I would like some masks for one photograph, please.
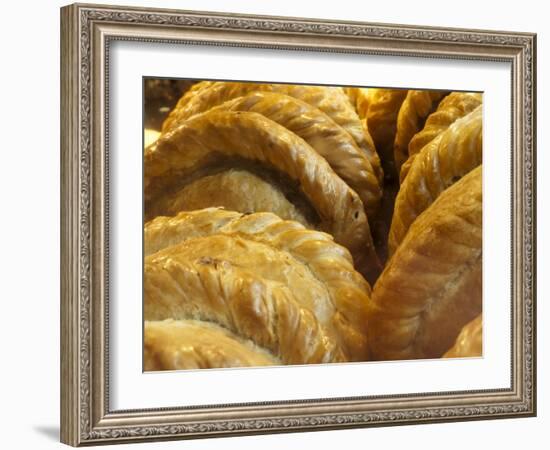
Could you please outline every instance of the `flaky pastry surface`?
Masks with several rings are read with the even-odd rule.
[[[175,217],[159,217],[145,225],[145,252],[144,311],[146,320],[181,319],[191,318],[215,322],[267,349],[287,363],[324,362],[331,360],[359,360],[367,357],[365,314],[370,288],[368,284],[354,269],[347,249],[334,243],[328,234],[306,229],[296,222],[283,220],[270,213],[244,215],[233,212],[210,208],[205,210],[182,213]]]
[[[479,106],[482,102],[482,94],[474,93],[452,92],[441,100],[435,112],[429,115],[423,128],[412,137],[408,147],[408,159],[402,166],[400,170],[400,179],[401,183],[405,179],[416,156],[423,148],[448,128],[452,124],[457,120],[467,115]]]
[[[343,90],[338,87],[330,87],[282,84],[244,83],[231,82],[211,82],[203,88],[198,90],[184,102],[173,110],[163,125],[163,132],[169,131],[185,120],[230,100],[247,95],[254,92],[274,92],[288,95],[303,101],[318,109],[327,115],[337,124],[350,134],[358,146],[366,154],[380,182],[382,178],[379,159],[370,134],[363,127],[355,111]]]
[[[144,371],[221,368],[276,365],[282,364],[278,359],[263,349],[255,345],[250,341],[240,338],[226,329],[209,322],[186,320],[177,321],[169,319],[163,321],[144,321]]]
[[[382,192],[377,176],[366,154],[358,147],[353,137],[322,111],[297,98],[275,92],[263,92],[259,91],[228,101],[211,109],[211,111],[225,110],[230,111],[249,111],[258,113],[283,126],[303,139],[326,160],[336,173],[359,195],[365,206],[368,217],[372,217],[377,213],[380,203]]]
[[[368,332],[370,349],[373,357],[380,360],[422,358],[439,358],[451,347],[463,326],[481,313],[482,277],[482,167],[479,166],[441,194],[435,202],[418,217],[374,286],[368,314]]]
[[[370,88],[367,93],[368,97],[368,106],[366,118],[366,125],[373,139],[377,151],[385,165],[383,166],[387,176],[392,176],[395,169],[393,158],[393,145],[395,137],[397,124],[397,117],[401,106],[407,94],[407,90],[403,89],[388,89]]]
[[[409,90],[400,108],[397,119],[397,125],[394,143],[394,158],[396,170],[399,173],[401,165],[408,159],[408,150],[409,144],[414,135],[420,131],[424,124],[425,119],[432,113],[447,92],[441,91]]]
[[[427,145],[422,150],[416,157],[406,178],[402,184],[395,200],[394,210],[388,240],[390,255],[394,252],[403,240],[409,228],[416,218],[447,188],[482,162],[482,107],[480,106],[470,114],[456,121],[445,131]]]
[[[351,252],[358,267],[366,274],[378,272],[379,265],[362,202],[358,196],[332,169],[326,161],[302,139],[280,125],[259,114],[252,112],[211,111],[194,117],[186,121],[174,130],[161,136],[154,145],[146,149],[144,157],[144,179],[146,210],[160,197],[176,190],[185,177],[209,166],[221,163],[228,165],[245,161],[276,171],[289,179],[298,193],[304,196],[319,217],[319,228],[332,234],[337,242],[347,247]]]
[[[448,358],[478,357],[482,356],[482,315],[480,315],[464,326],[457,338],[453,346],[445,353],[443,357]]]

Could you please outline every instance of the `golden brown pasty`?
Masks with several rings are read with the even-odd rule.
[[[252,83],[226,82],[210,82],[202,88],[197,90],[194,95],[182,99],[171,112],[163,124],[162,131],[164,133],[174,129],[184,121],[196,115],[204,112],[227,101],[259,91],[272,91],[272,84]]]
[[[213,83],[210,81],[200,81],[200,82],[192,84],[183,94],[178,100],[177,105],[172,109],[177,109],[183,107],[198,91],[210,86]],[[171,120],[169,115],[163,124],[164,129],[165,124]]]
[[[144,320],[191,319],[213,322],[269,351],[285,364],[314,363],[368,359],[365,315],[370,289],[368,283],[354,270],[351,258],[346,249],[334,243],[330,235],[306,229],[297,222],[285,221],[270,213],[242,214],[212,208],[181,214],[175,217],[159,217],[145,225],[145,255],[144,280]]]
[[[393,216],[389,236],[389,247],[390,255],[395,252],[398,246],[404,238],[410,226],[416,218],[420,214],[449,186],[476,167],[482,162],[482,107],[480,106],[468,115],[456,121],[445,131],[423,148],[421,152],[417,155],[406,178],[401,186],[395,201]]]
[[[351,103],[354,107],[358,115],[361,120],[365,119],[367,114],[369,102],[369,88],[352,87],[348,87],[344,89]]]
[[[163,321],[144,321],[144,371],[198,369],[277,365],[281,363],[278,359],[252,342],[241,338],[228,330],[213,323],[191,320],[176,321],[170,319]]]
[[[210,111],[226,110],[231,111],[249,111],[261,114],[288,129],[303,139],[326,160],[333,169],[359,196],[363,202],[368,217],[374,217],[378,210],[382,193],[377,176],[364,152],[360,150],[351,136],[341,127],[320,110],[303,101],[287,95],[271,92],[263,92],[259,91],[231,100],[211,109]]]
[[[458,119],[464,117],[478,107],[482,102],[482,94],[476,93],[453,92],[444,98],[439,104],[436,111],[428,117],[422,130],[415,134],[410,141],[408,148],[408,160],[402,165],[400,173],[400,179],[402,184],[409,171],[416,154],[420,152],[422,148],[434,139]]]
[[[446,358],[471,357],[478,357],[482,356],[482,316],[481,314],[463,327],[454,344],[443,356]]]
[[[399,173],[401,166],[408,158],[408,149],[409,143],[413,137],[422,127],[426,118],[437,106],[439,102],[447,92],[441,91],[409,90],[400,108],[397,119],[397,126],[394,144],[394,160],[397,173]]]
[[[416,219],[404,240],[390,260],[374,287],[368,313],[368,334],[371,353],[374,358],[380,360],[423,358],[439,358],[452,346],[463,326],[481,313],[482,303],[482,167],[479,166],[441,194],[430,207]]]
[[[297,98],[319,109],[327,115],[353,137],[358,146],[365,154],[371,164],[376,175],[381,184],[383,180],[383,172],[380,159],[375,146],[374,140],[366,127],[362,124],[353,107],[350,105],[346,95],[340,87],[305,86],[306,85],[275,85],[274,90]]]
[[[349,100],[352,106],[355,108],[356,104],[357,96],[357,92],[359,88],[355,87],[344,87],[342,88],[348,97]]]
[[[372,88],[368,90],[368,108],[366,118],[367,128],[373,138],[375,147],[382,161],[382,165],[385,175],[393,179],[395,171],[393,157],[393,145],[396,133],[397,117],[401,106],[407,94],[407,90],[403,89],[384,89]]]
[[[299,99],[322,111],[352,136],[358,146],[366,155],[380,182],[382,178],[379,159],[371,137],[364,129],[359,119],[342,88],[317,86],[277,84],[222,82],[214,82],[196,91],[194,96],[189,97],[182,105],[178,105],[170,114],[163,125],[163,132],[169,131],[185,120],[230,100],[255,92],[262,91],[281,93]]]
[[[260,175],[269,174],[269,180],[277,185],[295,205],[302,208],[309,223],[315,223],[317,228],[330,232],[337,242],[347,247],[351,252],[358,268],[372,279],[380,269],[362,202],[356,193],[336,175],[325,160],[304,141],[285,128],[257,113],[244,112],[211,111],[183,122],[177,129],[165,134],[151,147],[146,150],[144,157],[144,181],[145,211],[153,211],[159,198],[176,191],[197,178],[229,168],[242,168]]]
[[[366,119],[369,106],[370,99],[369,92],[369,88],[357,88],[355,105],[356,103],[356,110],[361,120]]]
[[[284,191],[279,188],[277,183],[273,183],[249,171],[242,169],[230,169],[204,176],[190,182],[174,193],[169,193],[159,198],[150,208],[147,215],[148,219],[160,216],[173,216],[182,211],[188,211],[210,207],[219,207],[243,213],[249,213],[261,211],[269,211],[286,220],[296,220],[308,228],[315,228],[314,224],[308,221],[307,214],[303,212],[286,197]]]

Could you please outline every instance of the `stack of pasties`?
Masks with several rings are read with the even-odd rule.
[[[166,120],[158,140],[144,150],[145,248],[144,274],[145,370],[254,366],[438,357],[455,355],[450,348],[459,344],[463,356],[474,356],[476,347],[463,344],[474,334],[460,331],[481,313],[481,98],[480,94],[223,82],[200,82],[186,92]]]

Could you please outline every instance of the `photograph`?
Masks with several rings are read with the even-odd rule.
[[[438,90],[143,77],[143,371],[159,371],[427,359],[482,357],[482,280],[483,92]]]

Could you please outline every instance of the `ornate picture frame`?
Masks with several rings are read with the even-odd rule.
[[[536,34],[331,21],[218,13],[75,4],[61,9],[61,405],[61,441],[72,446],[172,439],[185,439],[235,435],[307,431],[375,426],[534,416],[536,412],[536,118]],[[511,383],[510,388],[382,396],[284,401],[117,411],[109,407],[109,238],[109,164],[108,69],[110,44],[116,40],[168,43],[201,43],[206,45],[434,58],[506,62],[511,64],[512,196],[512,216]]]

